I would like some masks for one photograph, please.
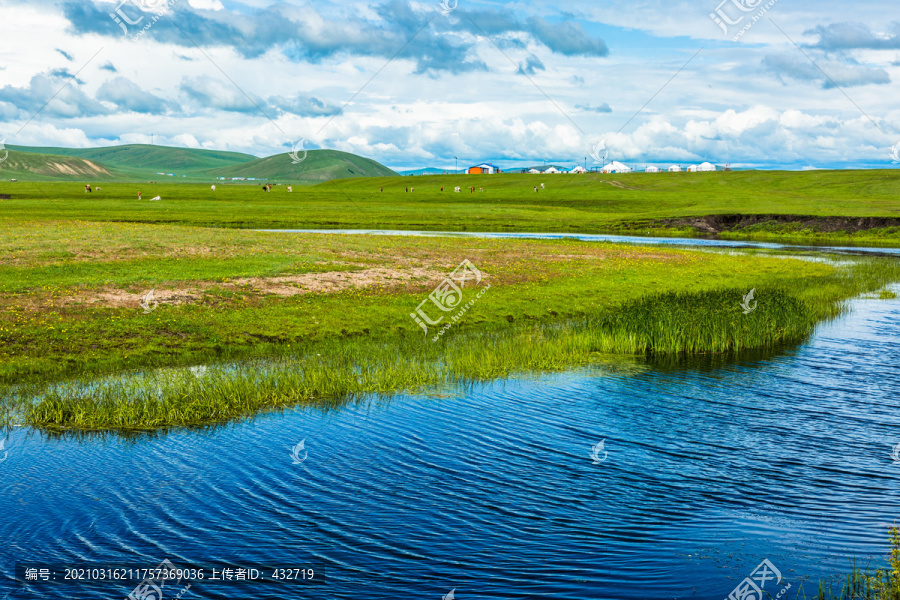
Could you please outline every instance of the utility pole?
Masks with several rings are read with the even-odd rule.
[[[456,165],[455,174],[458,174],[458,157],[455,157],[456,161]]]

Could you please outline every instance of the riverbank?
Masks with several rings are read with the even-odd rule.
[[[323,235],[229,230],[179,226],[78,222],[6,222],[0,237],[3,261],[0,267],[0,379],[7,387],[6,407],[35,425],[98,428],[142,428],[205,423],[304,402],[341,402],[358,394],[385,393],[502,377],[521,372],[558,370],[623,356],[732,352],[773,347],[802,340],[819,321],[839,314],[841,301],[900,279],[896,261],[874,259],[839,268],[829,264],[757,255],[728,255],[680,249],[555,240]],[[481,277],[460,289],[462,299],[448,315],[453,327],[433,341],[441,325],[426,323],[444,313],[428,296],[466,260]],[[201,379],[188,371],[156,373],[155,368],[208,365]],[[96,384],[95,377],[144,370],[144,375]]]

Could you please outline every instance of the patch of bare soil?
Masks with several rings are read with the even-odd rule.
[[[425,268],[394,269],[384,268],[372,268],[354,272],[342,272],[338,271],[265,278],[239,278],[226,283],[202,282],[181,288],[169,289],[158,288],[154,290],[153,301],[163,304],[173,305],[193,303],[201,299],[205,291],[211,288],[252,291],[259,294],[272,294],[285,297],[311,293],[333,293],[349,289],[377,287],[391,287],[403,284],[421,284],[440,281],[447,274],[441,271]],[[148,292],[135,293],[119,289],[86,290],[75,295],[59,298],[61,305],[83,304],[115,308],[128,307],[139,307],[143,297]]]

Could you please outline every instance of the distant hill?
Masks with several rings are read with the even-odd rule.
[[[372,160],[348,153],[330,150],[310,150],[303,161],[295,165],[288,153],[260,159],[250,154],[203,149],[181,148],[150,145],[121,145],[101,148],[72,148],[8,146],[9,158],[0,165],[0,178],[39,179],[70,179],[82,181],[105,178],[120,180],[164,180],[174,174],[173,180],[188,182],[211,181],[221,178],[253,178],[314,184],[337,178],[381,176],[396,176],[395,172]]]
[[[104,180],[116,178],[117,173],[111,172],[107,167],[93,161],[76,157],[52,154],[37,154],[13,150],[9,150],[8,155],[4,161],[0,163],[0,178],[4,179],[35,180]],[[0,152],[0,158],[5,153]]]
[[[176,173],[180,175],[188,175],[212,169],[238,165],[257,159],[253,155],[231,152],[202,149],[180,148],[150,145],[123,145],[98,148],[64,148],[8,146],[8,148],[22,152],[68,156],[90,160],[111,167],[117,167],[120,171],[141,174],[153,174],[157,172]]]
[[[281,154],[248,162],[238,166],[219,169],[207,172],[208,175],[219,177],[243,177],[261,179],[317,183],[334,179],[361,177],[397,176],[395,172],[375,161],[352,154],[333,150],[309,150],[305,159],[295,165],[290,154]]]

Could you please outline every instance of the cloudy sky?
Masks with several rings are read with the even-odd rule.
[[[241,151],[260,156],[289,151],[293,142],[357,153],[398,169],[466,165],[488,160],[506,165],[594,163],[591,153],[632,164],[708,162],[798,169],[820,167],[893,167],[891,151],[900,141],[900,21],[894,2],[818,0],[612,0],[529,2],[375,0],[368,2],[230,0],[0,0],[0,136],[7,144],[82,147],[151,142],[175,146]]]

